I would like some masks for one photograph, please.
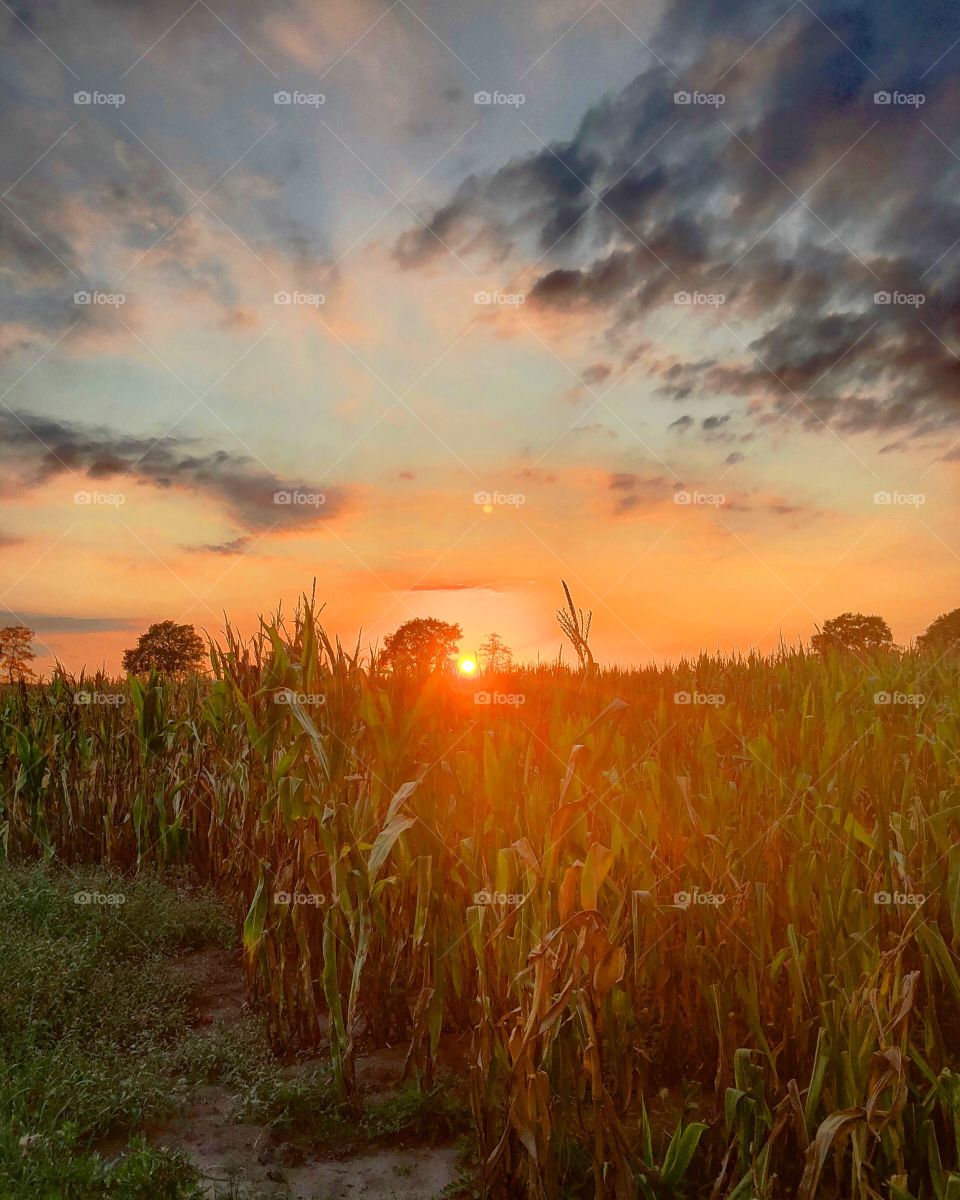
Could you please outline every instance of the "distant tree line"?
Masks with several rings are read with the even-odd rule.
[[[430,617],[407,620],[385,639],[383,649],[373,657],[377,669],[386,673],[419,679],[454,669],[462,634],[461,626]],[[145,674],[152,670],[176,677],[201,671],[205,655],[204,642],[193,627],[168,620],[153,624],[123,656],[123,669],[130,674]],[[896,648],[888,622],[877,614],[845,612],[826,621],[809,640],[812,651],[822,654],[833,652],[865,653]],[[0,681],[15,683],[36,681],[32,643],[35,633],[24,624],[0,627]],[[916,650],[941,654],[960,650],[960,607],[939,615],[915,641]],[[576,609],[565,585],[567,608],[558,612],[561,628],[573,645],[585,674],[594,668],[594,658],[587,644],[592,614]],[[482,671],[493,673],[510,671],[514,664],[513,653],[498,633],[491,633],[478,649],[475,661]]]
[[[846,612],[826,621],[811,639],[811,649],[822,654],[832,650],[859,653],[894,647],[892,633],[885,619],[878,615]],[[917,650],[944,653],[960,647],[960,607],[937,617],[915,641]]]

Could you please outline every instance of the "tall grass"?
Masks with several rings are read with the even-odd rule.
[[[832,1197],[951,1200],[960,1195],[960,756],[960,665],[914,655],[818,659],[799,652],[731,659],[704,656],[665,670],[595,671],[585,680],[559,669],[521,670],[468,683],[441,677],[421,685],[380,677],[324,633],[308,603],[289,632],[272,623],[249,645],[230,630],[212,655],[213,681],[55,679],[48,687],[7,691],[0,702],[0,833],[9,859],[46,854],[70,863],[101,860],[122,871],[186,863],[229,896],[242,929],[250,986],[264,1001],[276,1044],[328,1045],[336,1088],[347,1103],[356,1102],[355,1063],[362,1048],[405,1039],[408,1071],[430,1088],[445,1040],[470,1035],[471,1095],[485,1194],[506,1197],[710,1195],[731,1200]],[[120,691],[123,703],[76,705],[74,693]],[[924,697],[917,703],[878,703],[881,694]],[[515,698],[504,703],[475,703],[478,691]]]

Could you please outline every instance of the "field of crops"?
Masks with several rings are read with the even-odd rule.
[[[464,680],[443,676],[419,685],[379,676],[326,637],[308,605],[290,633],[271,625],[249,646],[229,634],[213,656],[213,681],[67,679],[0,695],[0,846],[10,861],[51,855],[65,863],[104,862],[124,872],[154,872],[183,863],[227,898],[242,929],[248,984],[265,1008],[274,1045],[327,1047],[343,1105],[358,1105],[354,1066],[362,1048],[404,1043],[409,1073],[429,1087],[448,1043],[466,1044],[482,1194],[499,1198],[712,1196],[732,1200],[822,1197],[957,1200],[960,1190],[960,662],[912,655],[703,659],[666,670],[570,672],[553,667]]]

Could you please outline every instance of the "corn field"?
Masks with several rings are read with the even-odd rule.
[[[410,1076],[432,1085],[448,1045],[465,1044],[482,1195],[509,1198],[706,1196],[722,1200],[840,1197],[862,1200],[960,1200],[960,663],[905,654],[819,658],[796,651],[734,659],[704,657],[664,670],[569,672],[554,666],[465,681],[443,676],[418,685],[385,676],[326,636],[309,602],[292,623],[268,622],[250,643],[231,630],[211,649],[212,679],[70,679],[0,693],[0,835],[7,860],[49,856],[67,865],[99,860],[127,873],[184,865],[222,892],[242,929],[248,985],[265,1010],[276,1048],[311,1047],[328,1054],[343,1105],[357,1107],[356,1057],[370,1048],[403,1042]],[[477,704],[476,691],[513,700]]]

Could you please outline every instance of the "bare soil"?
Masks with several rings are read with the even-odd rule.
[[[237,1096],[219,1084],[198,1089],[181,1112],[152,1132],[150,1139],[155,1144],[183,1151],[205,1178],[207,1196],[221,1200],[429,1200],[457,1195],[458,1157],[455,1147],[423,1144],[368,1144],[360,1137],[343,1146],[305,1146],[302,1138],[286,1140],[282,1133],[268,1126],[232,1120]],[[174,965],[191,984],[191,1017],[196,1028],[234,1023],[249,1015],[239,953],[208,949],[182,956]],[[402,1046],[359,1057],[356,1069],[359,1088],[366,1099],[388,1098],[398,1087],[406,1051]],[[284,1074],[294,1074],[312,1065],[308,1062],[284,1067]]]

